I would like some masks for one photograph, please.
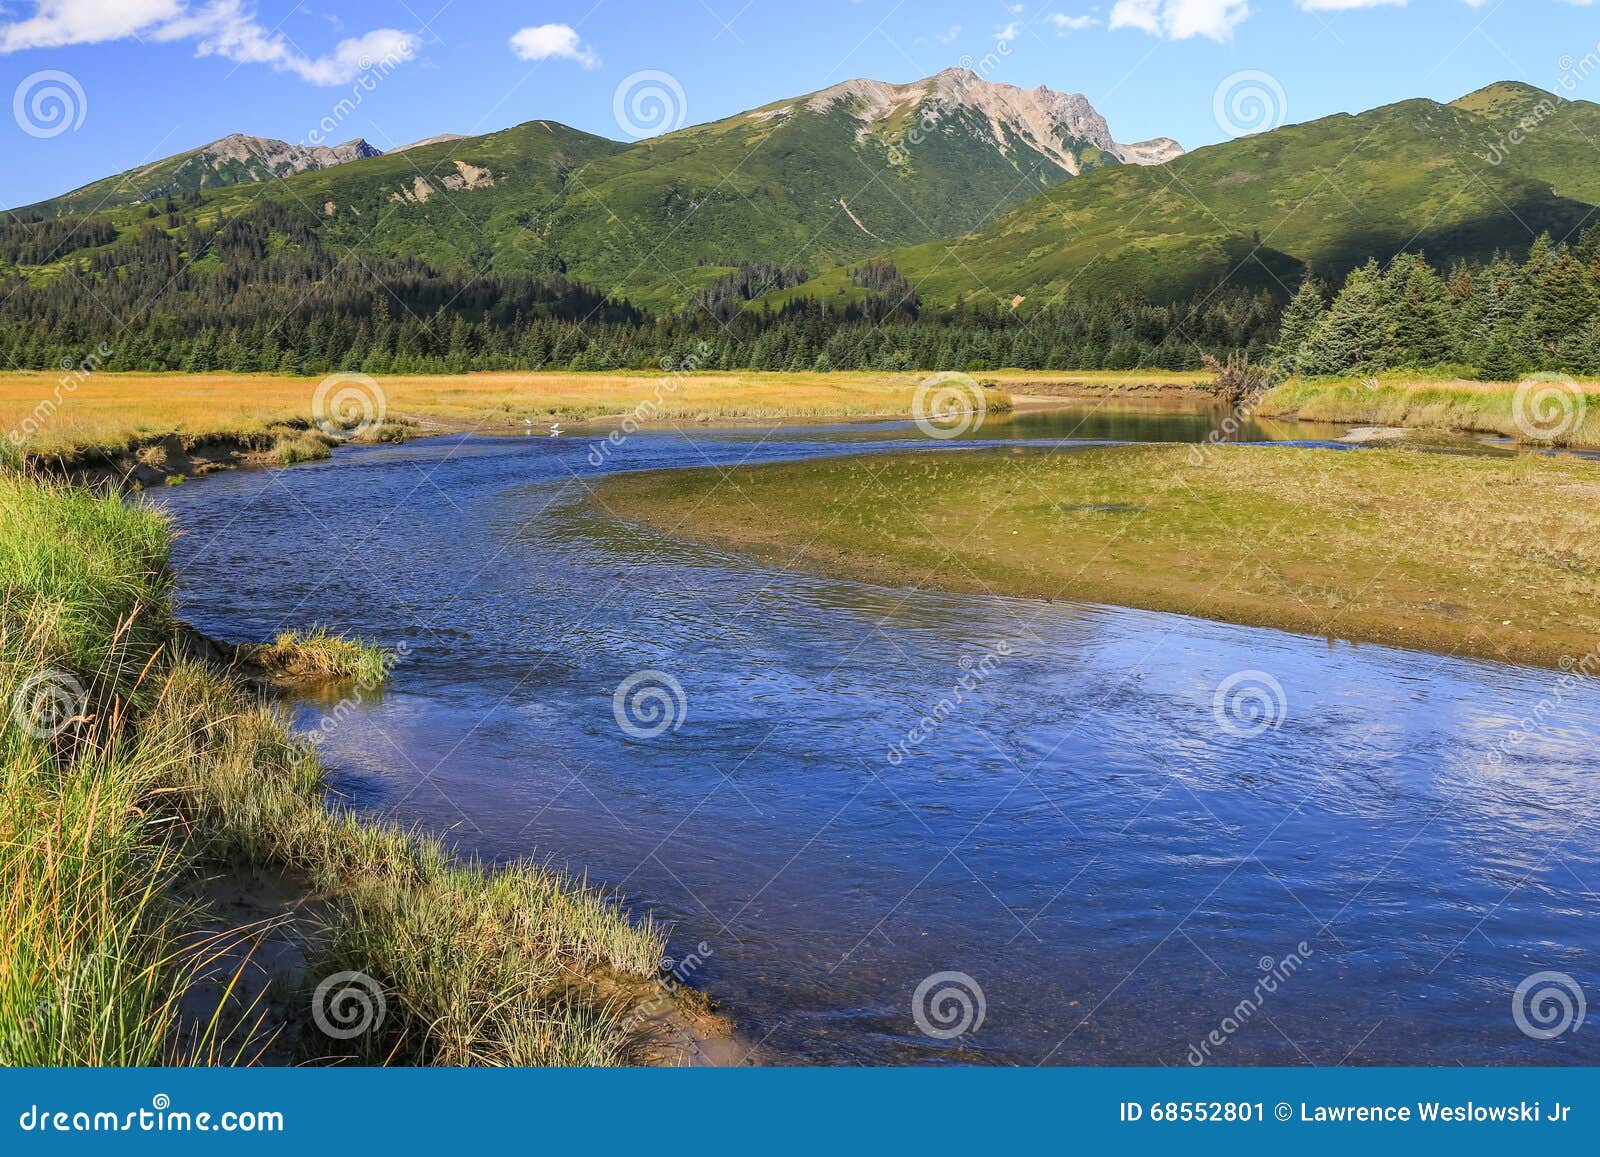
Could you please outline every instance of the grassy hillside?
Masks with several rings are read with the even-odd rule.
[[[263,196],[298,207],[330,246],[398,259],[421,258],[438,269],[568,277],[657,310],[677,308],[738,263],[762,261],[823,272],[807,286],[776,291],[770,304],[816,294],[841,304],[858,299],[842,269],[886,250],[931,305],[1024,298],[1029,312],[1071,290],[1086,294],[1141,291],[1162,302],[1206,292],[1221,282],[1282,292],[1296,285],[1307,263],[1332,278],[1365,260],[1419,247],[1438,262],[1523,246],[1542,230],[1563,238],[1589,220],[1600,197],[1600,171],[1588,163],[1600,131],[1600,105],[1562,102],[1529,86],[1502,83],[1447,105],[1415,99],[1352,116],[1341,114],[1206,148],[1156,167],[1123,165],[1080,142],[1066,142],[1085,174],[1070,179],[1057,162],[1017,140],[997,150],[975,108],[954,108],[915,148],[896,150],[905,128],[890,114],[876,121],[848,96],[829,104],[802,98],[628,146],[544,120],[268,182],[217,190],[169,215],[135,204],[99,215],[126,239],[155,222],[180,238],[188,221],[238,213]],[[102,230],[81,230],[56,248],[78,260],[106,248]],[[49,276],[54,264],[23,268]]]
[[[803,98],[628,145],[541,120],[485,136],[452,140],[274,180],[209,190],[199,205],[184,203],[170,219],[151,204],[114,204],[98,216],[116,223],[125,238],[159,219],[175,235],[191,220],[236,213],[265,197],[314,213],[328,243],[391,257],[418,257],[440,268],[528,274],[559,272],[657,309],[684,305],[695,291],[741,262],[772,261],[818,269],[861,259],[884,250],[965,232],[1070,174],[1053,160],[1013,137],[1003,152],[989,138],[990,124],[971,109],[948,111],[936,132],[891,164],[900,126],[884,121],[865,131],[849,98],[821,108]],[[92,188],[21,211],[51,213],[87,206]],[[1080,142],[1073,154],[1084,168],[1115,162]],[[149,186],[151,175],[130,183],[127,174],[100,183]]]
[[[724,267],[740,261],[766,260],[822,268],[862,259],[891,247],[975,229],[1001,210],[1068,176],[1044,158],[1018,150],[1008,158],[973,134],[938,133],[910,154],[909,164],[890,164],[886,137],[857,138],[859,123],[841,104],[819,112],[798,104],[786,115],[747,114],[652,140],[582,169],[556,215],[557,231],[568,239],[565,252],[570,272],[581,281],[624,292],[642,304],[659,306],[688,298],[700,265]]]
[[[1415,99],[1353,116],[1343,114],[1197,150],[1157,168],[1110,168],[1055,187],[971,235],[897,251],[891,257],[933,304],[1029,296],[1028,310],[1065,292],[1146,291],[1159,300],[1175,299],[1222,280],[1293,287],[1304,263],[1335,277],[1374,255],[1385,258],[1403,249],[1422,249],[1436,262],[1525,246],[1542,230],[1563,238],[1593,219],[1593,203],[1600,202],[1600,178],[1591,162],[1594,139],[1600,138],[1600,106],[1583,101],[1556,106],[1521,146],[1505,146],[1500,165],[1484,159],[1514,124],[1554,99],[1527,86],[1497,85],[1450,105]]]
[[[236,185],[275,181],[302,171],[326,168],[377,154],[365,141],[354,140],[335,147],[294,145],[285,142],[236,134],[229,137],[98,180],[64,195],[17,210],[22,216],[47,217],[89,213]]]
[[[534,121],[484,136],[441,142],[287,179],[267,189],[239,187],[215,198],[218,206],[241,207],[263,194],[299,205],[325,220],[321,233],[329,243],[397,258],[417,257],[439,268],[468,268],[534,274],[558,270],[564,239],[555,230],[554,206],[566,190],[572,174],[587,165],[626,150],[625,145],[549,121]]]

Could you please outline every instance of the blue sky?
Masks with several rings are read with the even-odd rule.
[[[1252,119],[1297,121],[1420,95],[1447,100],[1494,80],[1516,78],[1552,90],[1568,74],[1570,97],[1600,99],[1600,72],[1572,82],[1586,57],[1600,69],[1600,5],[1591,0],[1062,0],[1051,3],[926,0],[694,0],[538,2],[519,0],[0,0],[0,94],[13,94],[11,119],[0,118],[6,162],[0,169],[0,205],[21,205],[236,131],[294,141],[332,143],[362,135],[381,148],[442,132],[482,133],[530,119],[550,118],[615,138],[627,137],[617,112],[618,88],[641,71],[667,75],[633,81],[646,95],[637,115],[648,117],[650,92],[666,94],[673,120],[705,121],[860,75],[903,82],[953,66],[972,66],[991,80],[1086,93],[1124,142],[1170,134],[1192,149],[1254,126]]]

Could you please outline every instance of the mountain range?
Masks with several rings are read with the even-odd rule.
[[[264,197],[294,209],[335,249],[499,275],[560,275],[657,311],[683,308],[702,290],[754,262],[804,270],[808,280],[757,294],[750,307],[807,297],[846,303],[865,295],[852,268],[887,255],[928,304],[993,303],[1029,310],[1064,293],[1136,293],[1173,301],[1230,281],[1288,294],[1308,267],[1335,276],[1371,257],[1420,248],[1438,262],[1526,246],[1540,230],[1565,235],[1591,221],[1600,202],[1600,172],[1588,162],[1600,133],[1600,108],[1515,84],[1496,84],[1446,105],[1421,99],[1284,127],[1186,153],[1171,139],[1120,144],[1085,96],[992,83],[967,70],[949,70],[907,85],[860,79],[628,145],[545,120],[481,136],[433,138],[383,153],[359,139],[330,149],[236,135],[15,211],[13,222],[84,214],[95,227],[51,233],[76,236],[52,263],[11,267],[29,277],[49,278],[62,260],[111,247],[161,219],[175,237],[193,222],[238,215]]]
[[[1382,261],[1402,251],[1421,251],[1441,266],[1456,258],[1485,259],[1498,250],[1524,250],[1543,231],[1563,240],[1600,221],[1600,175],[1592,161],[1600,130],[1600,104],[1562,100],[1531,86],[1501,82],[1447,104],[1417,98],[1354,115],[1340,114],[1196,150],[1153,169],[1125,167],[1055,187],[966,236],[899,250],[889,255],[928,301],[1041,299],[1067,292],[1144,292],[1158,298],[1180,298],[1226,281],[1291,293],[1307,267],[1334,279],[1374,256]]]

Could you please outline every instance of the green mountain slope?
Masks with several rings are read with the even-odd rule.
[[[1600,106],[1585,102],[1557,104],[1550,95],[1525,86],[1496,85],[1449,105],[1414,99],[1354,116],[1339,115],[1197,150],[1156,168],[1120,167],[1057,186],[967,237],[899,250],[890,256],[930,303],[1027,298],[1028,309],[1067,292],[1144,291],[1157,300],[1173,300],[1225,281],[1290,290],[1305,263],[1333,277],[1372,257],[1419,249],[1436,261],[1487,255],[1497,248],[1523,248],[1543,230],[1561,237],[1596,219],[1600,177],[1592,162],[1600,130]],[[1496,144],[1541,106],[1549,112],[1518,146],[1502,145],[1499,164],[1490,162]]]
[[[177,233],[187,220],[240,211],[262,197],[295,204],[318,219],[318,232],[329,243],[385,256],[423,258],[438,267],[510,273],[558,272],[658,309],[682,306],[696,290],[743,263],[763,261],[821,270],[900,246],[969,231],[1039,191],[1089,169],[1161,161],[1182,150],[1166,138],[1127,146],[1114,141],[1103,118],[1080,96],[987,83],[969,71],[953,70],[905,86],[862,79],[629,146],[541,120],[483,137],[447,140],[268,182],[210,189],[200,205],[181,204],[167,227]],[[158,215],[158,206],[128,202],[108,215],[127,236]],[[92,188],[31,209],[55,211],[82,205]]]
[[[707,277],[739,262],[768,261],[819,269],[871,256],[889,247],[970,231],[1020,201],[1081,171],[1153,148],[1163,158],[1179,151],[1174,141],[1119,146],[1084,98],[986,83],[969,72],[953,70],[908,86],[857,81],[652,140],[582,170],[557,215],[558,230],[574,240],[565,257],[576,278],[653,303],[680,302]]]
[[[263,182],[328,168],[381,155],[379,150],[359,138],[336,146],[304,146],[271,139],[234,134],[204,146],[99,180],[56,198],[18,209],[18,215],[48,217],[85,213],[179,196],[200,190]]]
[[[398,258],[420,258],[441,269],[469,268],[500,273],[543,273],[562,269],[563,239],[554,233],[554,209],[568,192],[573,173],[627,150],[628,146],[554,122],[533,121],[491,134],[423,145],[351,165],[288,179],[269,193],[276,201],[291,201],[319,217],[321,238],[333,246]],[[234,189],[217,203],[241,205],[250,194]]]

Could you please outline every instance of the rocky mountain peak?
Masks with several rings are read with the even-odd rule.
[[[898,120],[945,121],[962,114],[975,117],[991,144],[1007,154],[1020,142],[1074,175],[1082,169],[1080,150],[1086,143],[1121,162],[1147,165],[1164,163],[1184,152],[1175,140],[1164,138],[1124,145],[1114,139],[1105,119],[1082,93],[1059,93],[1042,84],[1031,89],[985,80],[969,68],[950,68],[922,80],[902,85],[862,78],[844,82],[803,98],[806,109],[821,112],[844,103],[861,124],[857,138],[864,139],[886,123]],[[790,107],[766,111],[768,115],[793,111]]]

